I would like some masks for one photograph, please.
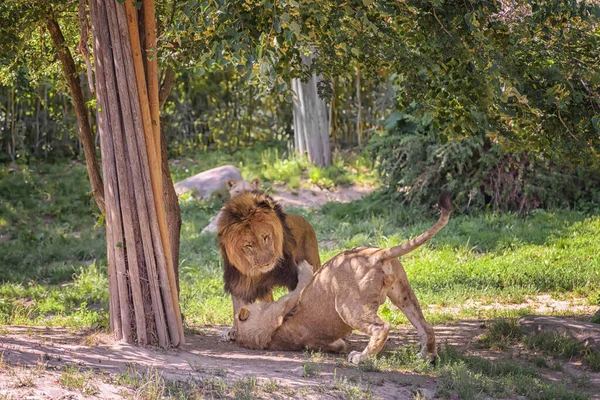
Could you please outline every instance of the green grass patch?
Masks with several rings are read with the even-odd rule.
[[[232,153],[221,151],[215,151],[199,153],[193,157],[183,157],[171,163],[171,171],[174,181],[178,181],[208,169],[228,164],[236,166],[247,181],[259,177],[267,189],[273,184],[285,184],[291,189],[297,189],[303,184],[314,184],[324,188],[331,189],[337,186],[356,183],[365,184],[377,184],[377,174],[374,169],[372,158],[368,153],[340,152],[334,153],[331,167],[322,168],[312,165],[307,158],[295,155],[286,146],[278,144],[258,144],[252,148],[246,149]]]
[[[489,360],[480,357],[464,355],[452,347],[445,347],[440,353],[440,365],[439,369],[440,383],[438,394],[444,397],[451,397],[455,395],[462,399],[470,399],[481,398],[483,394],[493,398],[504,397],[511,397],[517,395],[530,399],[588,399],[589,395],[570,390],[564,385],[557,384],[546,381],[540,377],[535,369],[511,361]]]
[[[518,319],[515,318],[511,319],[499,319],[492,322],[489,329],[481,338],[481,342],[490,348],[504,350],[507,346],[516,342],[522,338],[523,333],[518,324]]]
[[[59,384],[64,388],[81,392],[85,396],[92,396],[99,392],[98,386],[93,381],[94,373],[91,371],[82,371],[79,367],[67,366],[63,370],[58,380]]]
[[[460,318],[505,318],[504,312],[478,307],[477,303],[521,303],[529,296],[544,292],[565,296],[595,298],[600,284],[600,259],[594,256],[600,252],[600,216],[573,211],[538,211],[526,215],[485,213],[452,216],[449,224],[426,245],[402,258],[411,283],[429,321],[433,324],[454,321]],[[14,174],[0,169],[0,324],[37,324],[78,326],[107,326],[107,296],[105,232],[101,222],[97,228],[93,202],[83,163],[62,163],[52,165],[36,164]],[[297,211],[308,219],[317,231],[322,261],[350,247],[364,245],[391,246],[409,239],[428,229],[437,218],[435,210],[418,209],[392,203],[382,194],[376,193],[360,201],[347,204],[331,203],[319,210]],[[187,325],[208,324],[227,324],[231,322],[231,300],[223,291],[222,264],[215,236],[199,234],[219,209],[223,200],[197,201],[188,196],[181,199],[183,221],[180,252],[181,302]],[[320,172],[302,160],[287,156],[287,149],[280,147],[269,149],[263,146],[235,153],[209,152],[174,163],[172,171],[176,181],[211,167],[231,163],[241,168],[246,178],[261,177],[266,183],[285,182],[289,185],[300,170],[303,179],[327,186],[327,179],[337,184],[370,179],[368,158],[360,154],[337,154],[332,168]],[[381,317],[393,324],[407,324],[405,316],[387,302],[381,309]],[[529,310],[510,311],[517,316]],[[465,300],[476,302],[465,308]],[[436,305],[436,309],[428,309],[425,305]]]
[[[585,349],[582,343],[576,340],[554,332],[543,332],[533,335],[525,336],[523,340],[525,345],[530,349],[538,350],[547,355],[553,357],[569,358],[583,355]]]

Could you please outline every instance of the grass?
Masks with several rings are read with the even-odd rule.
[[[449,397],[454,394],[463,399],[484,398],[488,396],[495,398],[502,397],[523,396],[529,399],[587,399],[590,395],[569,389],[566,385],[552,383],[543,379],[535,369],[515,362],[508,361],[490,360],[479,357],[465,355],[452,347],[445,347],[440,353],[440,365],[438,373],[440,377],[440,385],[438,394],[444,397]]]
[[[34,371],[25,367],[19,367],[8,370],[11,377],[11,387],[16,389],[21,388],[27,388],[36,386],[35,381],[36,375]]]
[[[273,393],[278,392],[281,388],[278,382],[274,379],[261,381],[254,375],[249,375],[243,378],[226,380],[224,374],[213,374],[200,378],[192,377],[185,381],[179,381],[166,379],[163,374],[153,368],[140,371],[131,363],[125,372],[107,377],[109,383],[130,388],[136,392],[134,398],[146,400],[173,399],[202,399],[206,398],[217,399],[233,398],[243,400],[248,400],[267,397]]]
[[[292,154],[290,149],[280,144],[257,144],[253,148],[232,153],[211,151],[199,153],[192,157],[184,157],[171,164],[171,171],[174,181],[178,181],[208,169],[229,164],[236,166],[247,181],[259,177],[268,189],[274,184],[285,184],[292,189],[297,189],[303,185],[314,184],[324,188],[332,188],[338,185],[357,183],[362,184],[376,184],[377,180],[367,153],[335,152],[331,167],[321,168],[313,165],[304,157],[299,157]]]
[[[515,318],[510,319],[498,319],[493,321],[488,331],[481,338],[482,343],[488,347],[494,349],[505,350],[507,346],[514,343],[522,338],[523,333],[518,324],[518,320]]]
[[[544,354],[551,357],[570,358],[583,355],[584,349],[584,345],[580,342],[576,340],[554,332],[542,332],[537,334],[524,337],[524,344],[530,349],[534,349],[540,351]]]
[[[600,259],[594,256],[600,251],[600,216],[565,210],[547,211],[539,210],[524,216],[509,213],[499,214],[483,212],[469,215],[453,215],[448,226],[426,245],[402,258],[410,280],[421,304],[436,306],[425,310],[425,317],[433,323],[447,322],[463,318],[498,318],[506,315],[492,307],[482,307],[495,303],[521,303],[529,296],[544,292],[560,298],[588,298],[595,302],[600,284]],[[36,164],[15,173],[0,169],[0,324],[88,326],[107,327],[106,261],[103,223],[97,223],[83,163],[72,162],[52,165]],[[325,260],[349,247],[366,244],[388,246],[401,242],[426,230],[435,220],[435,212],[390,203],[376,193],[362,200],[348,204],[331,203],[320,210],[300,211],[314,226],[321,244],[321,259]],[[187,325],[231,323],[231,300],[223,292],[221,262],[215,236],[199,234],[202,229],[217,212],[221,204],[218,200],[203,202],[186,197],[181,200],[183,224],[181,242],[181,302]],[[327,179],[336,184],[373,178],[365,155],[338,154],[332,170],[319,172],[301,159],[287,158],[283,149],[258,148],[232,154],[212,152],[193,158],[183,158],[171,168],[176,181],[204,169],[231,162],[241,168],[246,178],[260,177],[269,185],[278,182],[290,183],[298,175],[327,187]],[[393,324],[407,323],[403,314],[387,303],[381,309],[382,317]],[[532,310],[511,311],[515,317]]]
[[[303,364],[303,371],[302,376],[306,378],[311,377],[319,376],[321,371],[320,370],[320,364],[313,362],[306,362],[304,363]]]
[[[97,385],[93,381],[94,373],[91,371],[82,371],[79,367],[67,366],[63,370],[58,381],[61,386],[67,389],[80,391],[85,396],[92,396],[99,392]]]

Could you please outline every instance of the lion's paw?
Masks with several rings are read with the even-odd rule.
[[[355,351],[353,351],[349,353],[348,357],[348,361],[352,363],[353,364],[358,364],[366,359],[367,356],[365,355],[361,352]]]
[[[225,342],[235,341],[236,339],[236,331],[235,327],[231,327],[225,329],[221,331],[220,336],[220,341]]]

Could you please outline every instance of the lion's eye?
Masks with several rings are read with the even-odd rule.
[[[245,248],[249,250],[252,250],[252,246],[250,244],[246,244],[248,245],[245,245]]]
[[[264,243],[267,243],[269,238],[269,236],[264,236],[263,240],[264,238]]]

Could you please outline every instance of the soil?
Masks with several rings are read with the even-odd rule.
[[[353,385],[367,386],[375,398],[394,399],[433,398],[440,385],[436,377],[412,372],[367,372],[348,364],[343,356],[294,352],[278,352],[254,351],[241,348],[234,343],[221,343],[219,333],[225,327],[203,326],[189,330],[186,336],[186,344],[177,349],[163,350],[141,347],[114,341],[109,334],[56,328],[11,326],[0,328],[0,399],[80,399],[87,398],[116,399],[145,397],[137,390],[118,384],[115,378],[133,368],[141,372],[153,369],[169,381],[200,383],[216,377],[230,384],[253,375],[262,383],[275,381],[279,384],[274,392],[262,393],[262,397],[309,399],[345,398],[350,395],[342,390]],[[536,355],[521,348],[509,349],[503,352],[480,348],[478,339],[487,329],[485,321],[472,320],[458,323],[434,326],[438,343],[452,345],[470,354],[492,359],[506,358],[523,363]],[[276,187],[274,198],[288,207],[319,207],[330,201],[348,202],[356,200],[371,192],[374,188],[354,185],[330,191],[316,187],[290,192],[282,187]],[[600,399],[600,373],[588,373],[579,362],[562,360],[562,371],[547,371],[542,375],[551,381],[568,383],[572,386],[584,381],[584,391],[595,399]],[[95,387],[92,395],[84,395],[81,390],[65,387],[59,381],[66,366],[74,366],[83,371],[93,370],[93,376],[85,378]],[[537,296],[522,305],[538,312],[550,312],[564,308],[573,311],[574,304]],[[391,351],[402,344],[418,342],[413,327],[402,327],[391,334],[383,353]],[[351,350],[362,350],[368,341],[365,335],[353,334],[350,338]],[[510,305],[492,303],[476,305],[484,308],[510,308]],[[589,311],[583,304],[575,310],[584,313]],[[368,392],[359,393],[354,398],[364,398]],[[329,243],[320,243],[326,248]]]
[[[115,341],[107,333],[72,332],[67,329],[21,327],[14,326],[5,328],[0,337],[0,398],[56,399],[107,398],[113,399],[138,397],[133,389],[117,385],[114,377],[134,367],[139,371],[154,369],[169,381],[200,382],[205,379],[217,376],[229,383],[254,375],[261,382],[277,381],[277,392],[262,396],[269,398],[343,398],[348,396],[335,388],[335,383],[342,381],[359,384],[370,389],[374,398],[395,399],[413,399],[417,392],[428,399],[434,396],[439,384],[436,377],[412,372],[366,372],[348,364],[343,356],[294,352],[253,351],[241,348],[234,343],[220,342],[219,333],[225,327],[205,326],[196,328],[186,335],[186,344],[177,349],[163,350],[135,346]],[[438,342],[443,345],[453,345],[471,354],[493,359],[505,357],[524,362],[534,355],[515,350],[498,352],[480,348],[477,338],[487,330],[485,321],[465,321],[461,323],[435,326]],[[600,398],[600,373],[587,373],[578,363],[565,361],[562,371],[549,371],[543,375],[548,379],[559,382],[575,382],[577,378],[586,379],[587,391],[594,398]],[[94,382],[97,390],[93,396],[83,396],[80,391],[64,388],[59,382],[61,371],[67,365],[94,371]],[[388,352],[400,345],[417,342],[415,331],[410,327],[403,327],[391,334],[383,353]],[[367,337],[354,333],[350,338],[351,350],[361,349],[366,345]],[[34,380],[23,386],[21,376],[32,375]]]

